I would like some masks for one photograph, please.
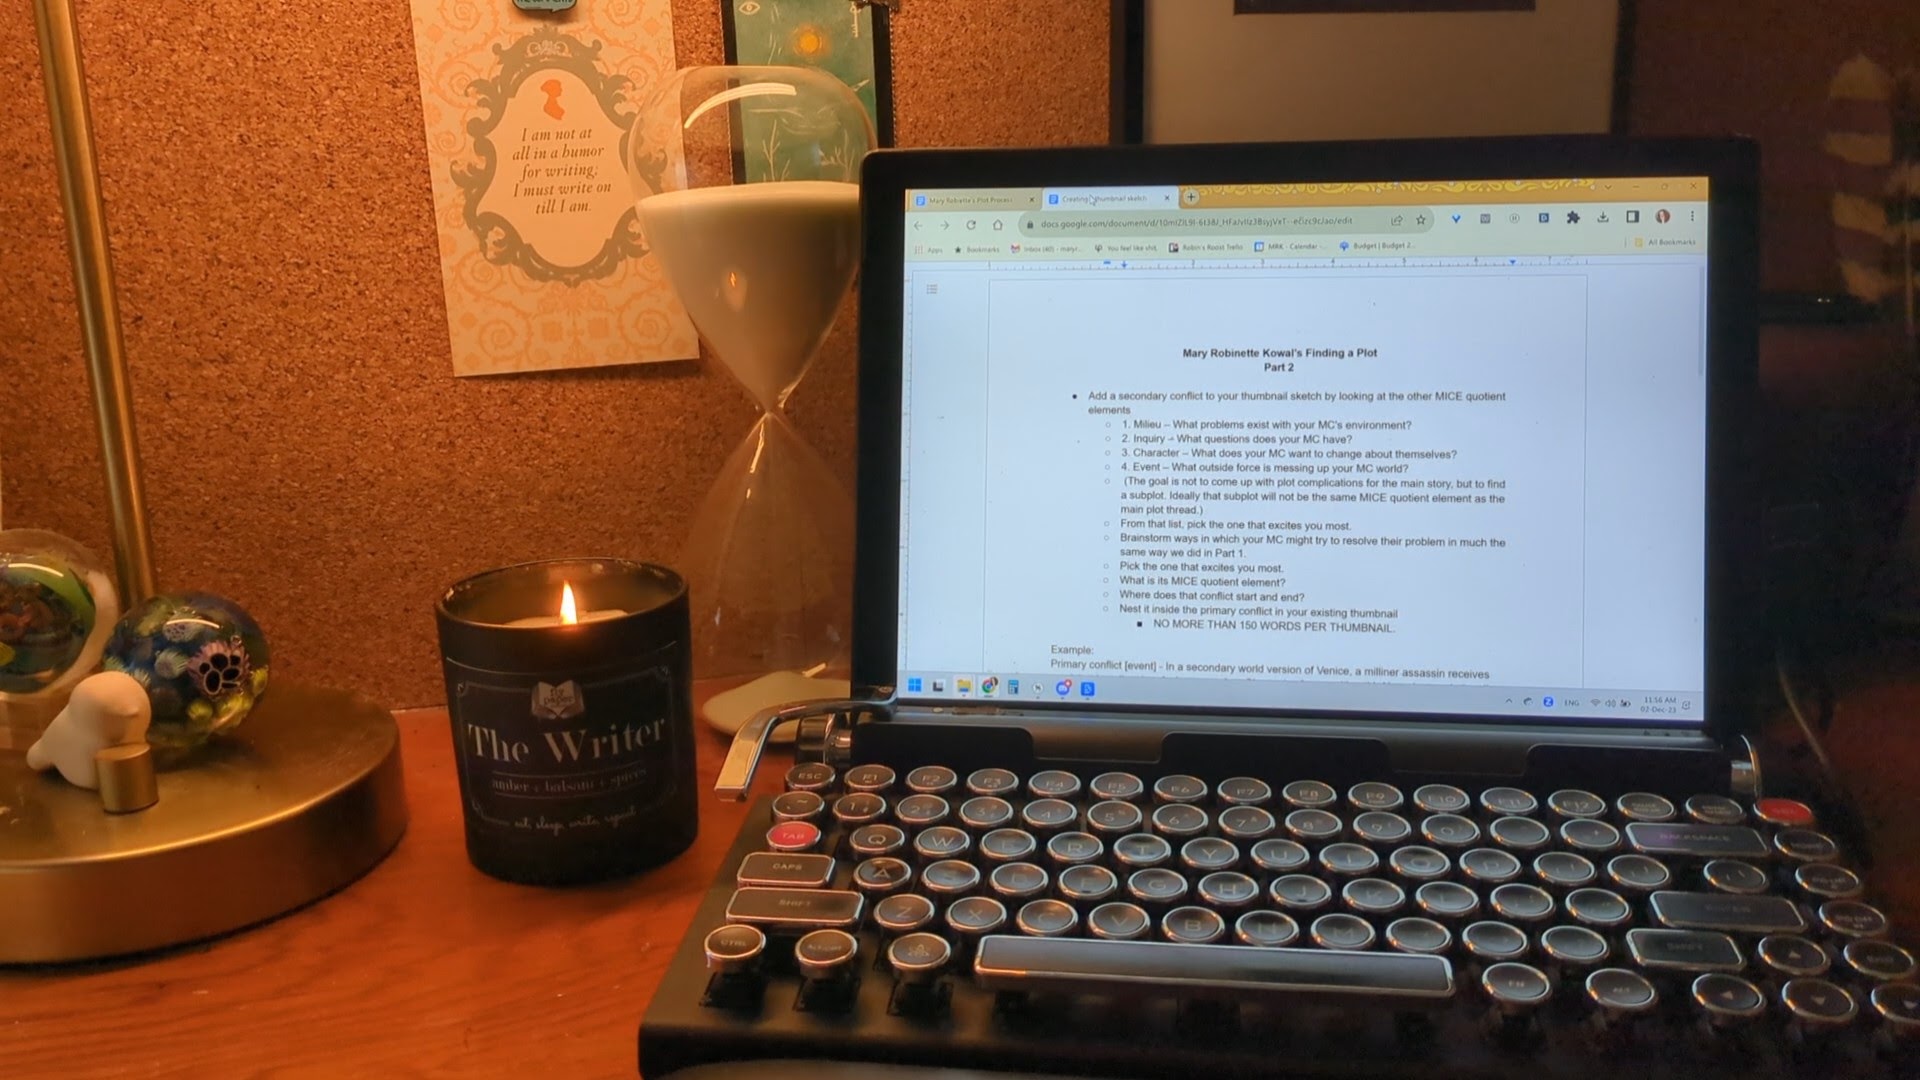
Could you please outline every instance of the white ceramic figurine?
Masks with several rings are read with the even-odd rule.
[[[68,704],[27,751],[27,765],[39,771],[55,767],[68,782],[90,790],[99,787],[95,753],[107,747],[144,740],[150,720],[151,706],[146,689],[126,673],[107,671],[88,676],[77,685]]]

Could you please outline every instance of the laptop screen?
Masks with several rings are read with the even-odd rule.
[[[898,690],[903,701],[1319,711],[1700,725],[1705,709],[1708,195],[1705,177],[1270,185],[915,189],[905,193]]]

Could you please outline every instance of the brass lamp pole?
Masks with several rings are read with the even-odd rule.
[[[100,437],[112,527],[116,571],[125,603],[131,606],[157,593],[128,376],[75,13],[71,0],[34,0],[33,7],[41,52],[61,196],[66,219],[86,359]]]

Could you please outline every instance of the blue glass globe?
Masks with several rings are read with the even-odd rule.
[[[147,741],[165,749],[189,749],[235,727],[246,717],[268,685],[269,655],[266,638],[255,620],[238,603],[210,593],[190,593],[155,597],[133,608],[120,620],[106,646],[105,669],[127,673],[146,687],[153,708]]]

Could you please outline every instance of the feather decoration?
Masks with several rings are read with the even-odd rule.
[[[1907,332],[1911,339],[1920,329],[1920,69],[1908,69],[1901,74],[1894,118],[1895,157],[1888,183],[1888,202],[1895,228],[1893,244],[1897,250],[1893,263],[1899,270]]]
[[[1830,84],[1828,98],[1828,130],[1823,144],[1832,170],[1833,193],[1831,205],[1835,250],[1848,293],[1863,301],[1878,304],[1896,292],[1889,250],[1891,235],[1887,198],[1894,171],[1893,76],[1865,55],[1857,55],[1839,68]]]

